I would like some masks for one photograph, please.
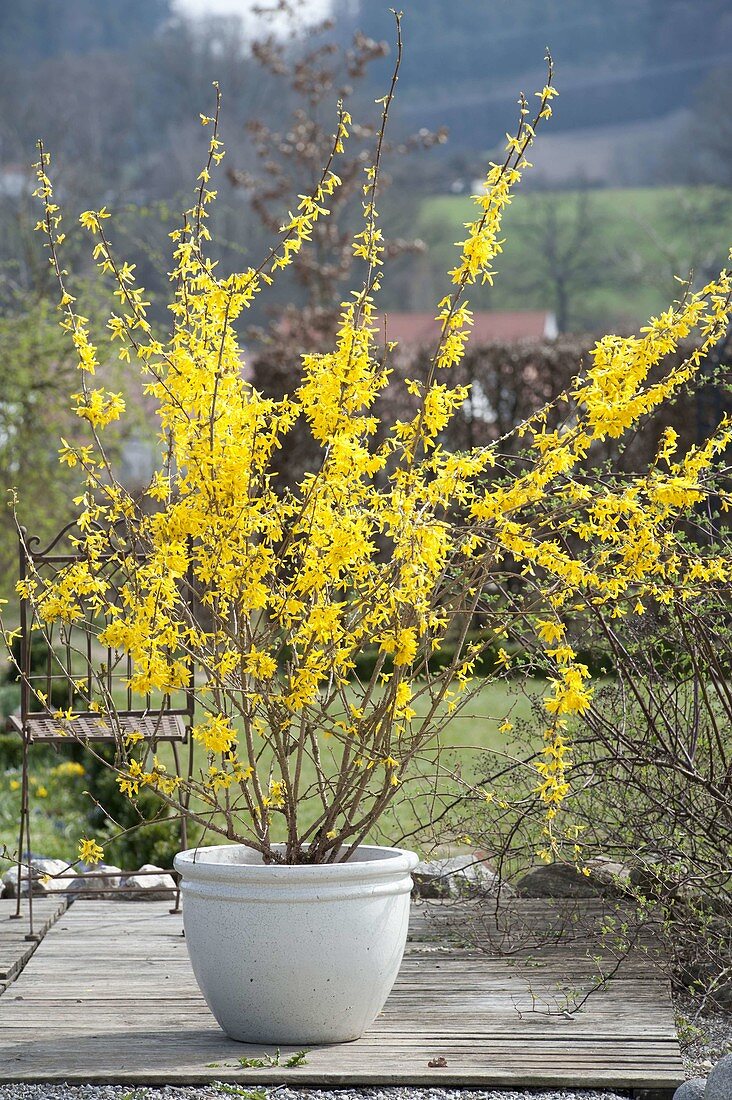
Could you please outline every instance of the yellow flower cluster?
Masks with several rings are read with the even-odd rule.
[[[80,859],[91,864],[98,864],[104,855],[104,849],[93,839],[83,838],[79,844],[78,850]]]

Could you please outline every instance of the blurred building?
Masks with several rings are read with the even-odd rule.
[[[474,346],[496,343],[504,344],[524,340],[554,340],[558,334],[556,319],[552,312],[543,310],[525,310],[521,311],[474,311],[470,340]],[[402,351],[409,352],[434,348],[439,340],[441,325],[432,312],[390,312],[377,313],[375,320],[380,332],[386,341],[396,341]]]

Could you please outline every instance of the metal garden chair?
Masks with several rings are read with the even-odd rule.
[[[40,623],[32,598],[22,594],[16,670],[20,685],[20,712],[9,719],[9,727],[22,737],[21,805],[19,827],[16,918],[21,916],[22,870],[27,871],[29,930],[26,939],[38,939],[33,930],[33,898],[30,795],[30,747],[36,745],[119,743],[126,734],[138,733],[154,749],[158,742],[170,742],[177,774],[180,775],[180,748],[187,745],[187,779],[191,779],[193,764],[193,744],[190,734],[194,712],[193,679],[178,700],[166,695],[144,697],[144,706],[136,705],[128,684],[133,665],[129,657],[101,644],[97,637],[103,624],[91,606],[83,607],[82,621],[50,628]],[[71,534],[76,525],[74,521],[64,527],[46,548],[40,548],[40,540],[19,528],[19,580],[52,581],[84,556]],[[106,599],[116,602],[126,577],[121,567],[122,551],[100,559],[109,586]],[[115,699],[113,723],[88,705],[100,691]],[[187,848],[186,817],[180,814],[181,849]],[[125,551],[126,561],[143,560],[144,554]],[[76,898],[84,894],[83,889],[73,892]],[[28,859],[23,862],[24,844]],[[175,912],[180,899],[177,891]]]

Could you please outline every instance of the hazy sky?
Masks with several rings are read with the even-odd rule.
[[[204,17],[209,14],[241,15],[245,16],[250,13],[251,8],[259,3],[262,6],[267,6],[267,0],[174,0],[174,6],[188,14]],[[302,12],[314,20],[322,16],[330,6],[330,0],[307,0]]]

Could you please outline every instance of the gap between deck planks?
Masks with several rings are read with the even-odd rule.
[[[513,956],[498,955],[491,946],[496,934],[488,917],[477,921],[475,907],[426,902],[414,907],[409,942],[400,976],[383,1012],[364,1038],[352,1043],[311,1049],[306,1065],[296,1068],[242,1069],[237,1059],[275,1053],[273,1048],[250,1047],[227,1040],[210,1014],[193,979],[179,917],[170,915],[168,902],[76,901],[53,926],[19,978],[0,997],[0,1081],[116,1082],[131,1085],[192,1084],[215,1080],[239,1084],[284,1083],[325,1086],[354,1085],[607,1087],[668,1090],[668,1095],[684,1079],[668,986],[650,953],[638,952],[574,1014],[561,1015],[572,1003],[568,991],[588,991],[598,970],[590,932],[602,915],[601,905],[577,902],[572,936],[563,933],[556,902],[511,902],[498,940],[513,947]],[[605,951],[603,966],[614,967],[612,951]],[[428,1061],[445,1058],[445,1068],[428,1067]]]

